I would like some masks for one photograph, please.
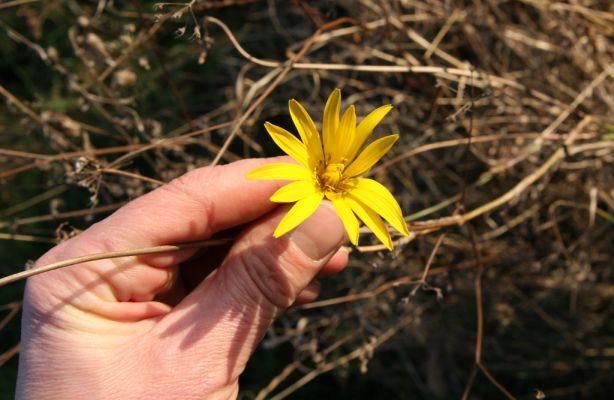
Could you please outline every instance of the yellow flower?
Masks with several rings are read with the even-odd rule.
[[[408,236],[408,229],[397,201],[383,185],[372,179],[361,178],[392,146],[398,140],[398,135],[389,135],[372,142],[359,154],[360,150],[375,127],[391,109],[391,105],[381,106],[370,113],[356,126],[355,106],[350,106],[340,119],[341,94],[339,89],[335,89],[328,98],[324,111],[323,122],[323,143],[312,119],[303,107],[294,99],[289,102],[290,115],[298,131],[301,140],[282,128],[267,122],[264,126],[276,144],[299,164],[283,163],[273,163],[254,169],[247,174],[247,179],[274,179],[295,181],[282,187],[273,194],[270,200],[279,203],[297,202],[282,219],[274,232],[274,237],[279,237],[293,229],[308,218],[318,207],[321,201],[325,198],[331,201],[343,223],[351,242],[357,246],[359,235],[359,217],[390,251],[393,245],[389,232],[380,216],[402,234]]]

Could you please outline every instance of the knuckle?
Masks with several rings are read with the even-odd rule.
[[[215,182],[219,177],[219,168],[213,167],[205,167],[192,170],[174,179],[167,185],[163,186],[170,190],[175,191],[180,194],[194,199],[198,199],[202,196],[198,196],[199,189],[203,188],[206,190],[211,189]]]
[[[215,231],[215,202],[210,193],[214,188],[215,182],[218,178],[219,173],[216,168],[198,168],[172,180],[172,181],[158,189],[180,202],[191,205],[197,212],[199,216],[202,216],[207,223],[209,233],[206,236]]]
[[[255,303],[261,306],[268,306],[277,309],[285,309],[293,303],[297,293],[292,284],[291,277],[284,268],[283,251],[277,240],[273,245],[247,247],[237,253],[234,257],[241,273],[238,284],[238,288],[248,302]]]

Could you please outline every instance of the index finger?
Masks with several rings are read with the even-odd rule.
[[[270,211],[276,205],[269,201],[269,197],[281,185],[281,181],[249,181],[245,179],[246,173],[257,167],[273,161],[279,161],[281,157],[260,159],[248,159],[221,166],[206,167],[193,170],[163,186],[129,203],[104,220],[94,225],[76,238],[92,243],[98,243],[103,251],[194,241],[207,239],[216,232],[252,221]]]

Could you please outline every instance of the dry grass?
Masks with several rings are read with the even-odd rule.
[[[333,87],[342,87],[346,103],[355,103],[359,116],[388,101],[396,107],[376,133],[397,132],[402,136],[390,156],[372,172],[392,189],[406,213],[412,232],[410,239],[399,239],[394,253],[383,252],[364,234],[346,272],[325,282],[322,300],[290,311],[271,329],[244,380],[245,398],[336,398],[341,397],[447,398],[604,398],[612,391],[614,288],[612,278],[614,203],[614,8],[609,1],[494,1],[390,0],[322,1],[226,0],[157,6],[136,2],[44,2],[24,0],[0,3],[1,66],[0,93],[1,148],[0,233],[5,262],[15,267],[25,261],[17,250],[24,242],[51,243],[67,238],[133,198],[193,168],[275,153],[261,126],[266,119],[290,127],[285,106],[289,98],[298,98],[315,116],[322,112],[323,100]],[[7,291],[0,332],[15,329],[18,294]],[[15,358],[17,341],[1,347],[0,365]],[[2,274],[18,271],[3,265]]]

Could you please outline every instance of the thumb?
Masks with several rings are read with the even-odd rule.
[[[274,238],[272,233],[287,209],[283,207],[265,220],[247,230],[231,250],[219,273],[219,284],[234,301],[250,308],[259,308],[260,313],[273,317],[282,310],[293,304],[297,296],[315,277],[320,270],[339,248],[346,237],[344,228],[332,205],[328,202],[324,202],[311,217],[285,236]]]
[[[295,301],[296,297],[315,277],[320,270],[339,248],[346,238],[344,228],[331,203],[323,202],[313,215],[291,232],[279,238],[274,238],[272,234],[286,210],[279,209],[247,229],[235,243],[220,268],[202,283],[176,307],[160,321],[157,328],[162,330],[157,337],[170,339],[169,345],[190,359],[187,365],[198,365],[207,372],[212,379],[216,374],[220,385],[229,384],[238,378],[251,354],[276,316]],[[163,354],[174,354],[166,349]],[[212,355],[219,355],[219,359],[214,360]]]

